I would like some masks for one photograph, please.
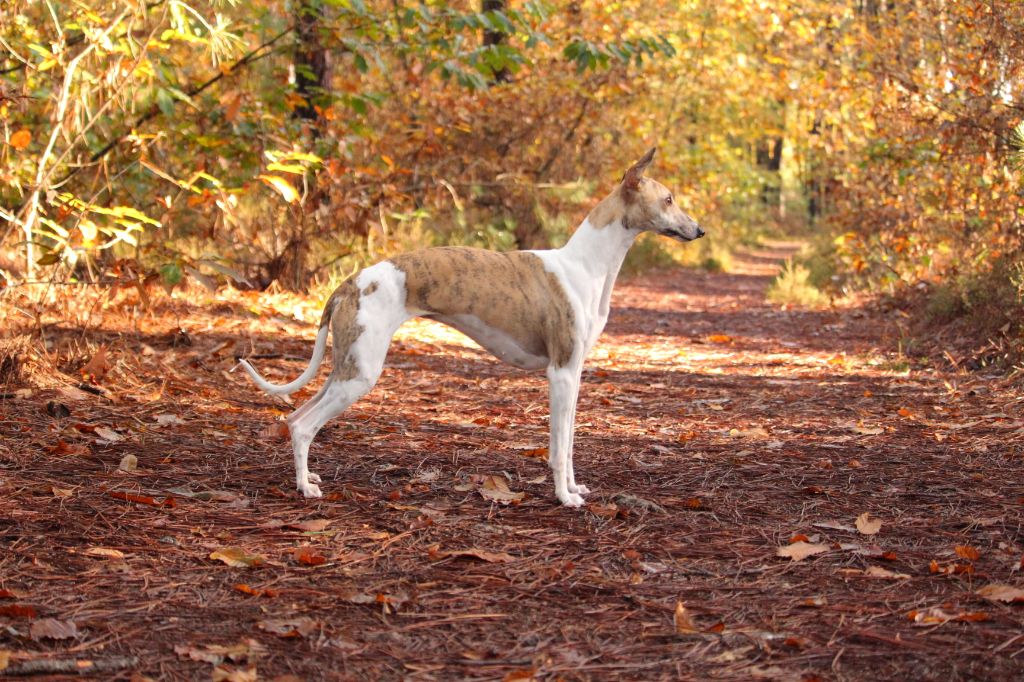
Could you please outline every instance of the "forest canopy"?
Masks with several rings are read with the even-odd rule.
[[[632,160],[653,144],[659,147],[657,176],[676,188],[680,201],[707,226],[711,238],[684,254],[660,254],[714,265],[735,244],[770,232],[807,235],[816,246],[812,273],[819,288],[928,292],[922,306],[939,319],[982,311],[994,328],[1017,319],[1023,293],[1021,175],[1024,159],[1024,7],[1021,3],[859,0],[724,0],[403,2],[370,0],[69,2],[11,0],[0,15],[0,286],[37,281],[177,284],[185,279],[301,289],[393,252],[431,244],[470,244],[500,249],[556,246]]]

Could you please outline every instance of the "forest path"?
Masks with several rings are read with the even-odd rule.
[[[257,363],[275,381],[296,376],[310,351],[311,327],[287,317],[315,318],[311,303],[298,301],[268,313],[269,299],[239,294],[205,302],[178,298],[139,320],[112,312],[89,329],[50,326],[51,356],[86,340],[107,342],[112,363],[103,397],[65,388],[0,387],[0,580],[0,662],[7,649],[12,673],[39,660],[84,660],[169,681],[204,678],[216,662],[242,679],[254,667],[260,679],[774,679],[1014,679],[1024,664],[1024,605],[988,599],[977,592],[994,583],[1023,587],[1024,430],[1021,396],[996,377],[912,365],[892,352],[900,318],[860,309],[782,310],[763,299],[773,268],[793,246],[776,244],[740,258],[735,273],[661,272],[622,283],[616,290],[611,321],[585,370],[578,415],[576,471],[593,492],[582,511],[556,506],[545,462],[547,404],[543,378],[498,365],[464,338],[438,325],[419,321],[402,328],[378,388],[316,439],[310,464],[324,477],[322,501],[296,497],[288,442],[274,420],[288,409],[261,395],[231,368],[231,350],[284,353]],[[119,471],[126,454],[137,457],[137,469]],[[71,378],[78,368],[69,361],[54,366]]]

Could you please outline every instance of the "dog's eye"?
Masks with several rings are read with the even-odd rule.
[[[670,205],[673,203],[673,199],[672,195],[670,195],[666,197],[665,202]]]

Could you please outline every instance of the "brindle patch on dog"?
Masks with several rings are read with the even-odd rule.
[[[331,295],[323,311],[320,328],[331,322],[335,363],[333,372],[339,380],[346,381],[357,377],[359,373],[355,360],[348,351],[363,331],[363,327],[358,322],[356,317],[359,305],[360,291],[353,277],[339,286]],[[376,288],[376,283],[372,283],[372,287]]]
[[[573,309],[562,286],[555,275],[546,270],[541,259],[534,254],[520,251],[503,253],[465,247],[438,247],[396,256],[389,261],[406,275],[406,308],[411,312],[429,317],[446,318],[473,316],[485,325],[512,338],[523,351],[537,357],[546,357],[556,366],[565,366],[571,358],[575,343]],[[485,347],[486,341],[476,338]]]

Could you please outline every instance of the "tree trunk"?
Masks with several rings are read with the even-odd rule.
[[[293,61],[297,94],[303,99],[294,110],[293,117],[311,121],[314,136],[319,136],[321,132],[317,124],[320,117],[316,107],[316,101],[322,97],[326,85],[328,70],[327,52],[324,47],[320,29],[324,9],[321,0],[298,0],[295,7],[297,38]]]
[[[508,38],[507,34],[499,30],[484,30],[483,35],[483,44],[486,46],[492,46],[504,44]],[[488,12],[493,11],[504,12],[507,8],[507,0],[482,0],[481,8],[482,12]],[[511,74],[507,69],[503,68],[494,72],[491,82],[492,85],[498,83],[509,82],[511,79]]]

